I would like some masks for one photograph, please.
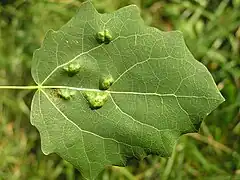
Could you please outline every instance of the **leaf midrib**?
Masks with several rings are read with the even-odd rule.
[[[120,94],[135,95],[152,96],[167,97],[184,98],[191,98],[202,99],[211,100],[215,100],[219,101],[219,99],[215,98],[211,98],[204,96],[181,95],[177,95],[173,93],[166,93],[160,94],[153,92],[155,93],[149,92],[140,92],[122,91],[118,91],[108,90],[104,91],[97,89],[86,88],[82,88],[66,86],[37,86],[39,87],[38,89],[43,91],[45,89],[66,89],[80,91],[98,92],[105,92],[111,94]]]

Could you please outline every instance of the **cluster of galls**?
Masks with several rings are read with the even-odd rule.
[[[104,92],[104,91],[109,89],[113,83],[114,81],[113,77],[110,75],[103,75],[99,80],[99,90],[101,91],[86,91],[82,94],[84,94],[84,96],[88,102],[91,109],[98,109],[102,107],[107,100],[108,96],[108,92]],[[96,39],[100,44],[105,43],[103,44],[108,44],[112,41],[112,37],[109,31],[107,30],[103,30],[105,31],[98,32],[96,35]],[[63,70],[67,73],[69,77],[72,77],[76,75],[81,69],[81,68],[80,64],[76,63],[71,63],[63,68]],[[60,97],[65,100],[70,100],[72,96],[76,95],[75,94],[75,91],[67,89],[59,89],[58,92],[59,97]]]
[[[105,44],[109,44],[112,40],[113,39],[112,36],[108,30],[103,30],[105,31],[98,32],[96,35],[96,39],[100,44],[105,43]]]

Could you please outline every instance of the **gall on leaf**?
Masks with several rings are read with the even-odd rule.
[[[96,35],[96,39],[101,45],[102,43],[109,44],[112,40],[113,38],[109,31],[105,29],[106,30],[97,33]]]
[[[99,81],[99,89],[101,90],[105,90],[109,89],[112,84],[113,84],[114,80],[112,76],[110,75],[106,75],[108,76],[102,76]]]
[[[67,71],[67,73],[69,77],[73,77],[75,75],[79,72],[81,67],[80,64],[76,63],[72,63],[68,65],[67,65],[64,67],[63,68],[66,73]]]
[[[66,100],[70,100],[76,93],[77,92],[72,90],[66,89],[58,89],[57,92],[58,96],[63,99]]]
[[[108,98],[108,95],[110,95],[106,92],[97,92],[89,91],[85,91],[83,94],[87,101],[88,101],[89,105],[89,107],[93,110],[95,110],[101,108],[106,102]]]

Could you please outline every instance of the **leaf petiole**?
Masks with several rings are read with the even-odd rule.
[[[0,86],[0,89],[22,89],[29,90],[34,89],[38,89],[41,87],[39,86]]]

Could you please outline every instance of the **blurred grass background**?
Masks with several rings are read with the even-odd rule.
[[[165,31],[178,29],[183,32],[187,45],[197,59],[207,66],[226,100],[222,105],[206,118],[201,127],[200,134],[189,134],[181,137],[171,158],[163,158],[155,156],[150,156],[140,162],[134,161],[129,162],[129,166],[125,168],[109,167],[100,175],[98,179],[109,180],[186,180],[194,179],[240,180],[240,0],[92,0],[100,12],[110,12],[129,4],[135,4],[141,8],[142,16],[147,24]],[[33,81],[30,74],[32,52],[39,47],[47,30],[52,29],[56,30],[68,21],[76,12],[81,4],[80,0],[0,0],[0,85],[32,85]],[[45,180],[64,179],[71,180],[78,179],[81,175],[71,165],[54,154],[46,156],[41,152],[39,135],[36,129],[29,123],[29,109],[33,91],[0,90],[0,180]]]

